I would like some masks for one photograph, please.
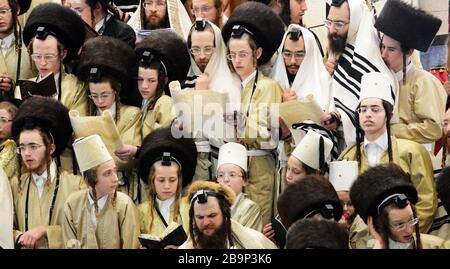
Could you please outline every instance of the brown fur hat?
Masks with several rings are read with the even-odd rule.
[[[224,196],[230,207],[234,202],[236,198],[236,196],[232,189],[227,186],[223,186],[218,183],[212,181],[208,181],[198,180],[199,181],[194,181],[189,187],[187,193],[188,202],[190,203],[190,202],[198,190],[205,190],[210,191],[221,194]]]

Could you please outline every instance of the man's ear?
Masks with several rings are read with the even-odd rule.
[[[258,60],[261,56],[263,51],[264,50],[260,47],[256,49],[256,57]]]
[[[51,155],[55,152],[56,148],[56,145],[55,144],[51,144],[50,147],[50,155]]]

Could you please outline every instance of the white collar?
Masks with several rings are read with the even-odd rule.
[[[40,175],[39,175],[33,172],[31,174],[36,184],[38,184],[38,182],[41,178],[45,184],[46,181],[47,179],[47,169]],[[52,160],[51,164],[50,165],[50,177],[51,183],[53,182],[55,175],[56,177],[56,172],[57,166],[56,168],[56,163]]]
[[[1,48],[5,50],[9,49],[13,44],[15,39],[14,33],[13,32],[11,33],[7,36],[1,40]]]
[[[397,72],[396,71],[395,76],[399,82],[400,81],[403,80],[404,75],[403,74],[403,70],[401,70]],[[410,62],[407,66],[405,72],[406,70],[406,75],[409,72],[413,65],[412,61],[410,59]]]
[[[406,249],[410,248],[412,242],[407,243],[403,243],[395,241],[390,238],[388,239],[389,243],[389,249]]]
[[[55,74],[54,75],[55,82],[57,86],[58,88],[58,83],[56,83],[58,81],[60,74],[60,72],[58,72]],[[52,73],[47,74],[47,75],[43,77],[39,74],[38,77],[38,82],[44,79],[50,75]]]
[[[384,151],[387,150],[388,146],[388,142],[387,131],[386,131],[381,135],[374,141],[369,141],[365,136],[364,139],[364,147],[366,150],[366,146],[369,144],[374,144],[376,145]]]
[[[109,110],[112,116],[112,118],[115,118],[116,112],[116,102],[114,102]],[[97,109],[98,113],[98,115],[101,115],[102,113],[103,112],[99,109]]]
[[[149,102],[149,99],[142,99],[141,110],[145,110],[146,107]]]
[[[98,32],[99,35],[102,35],[105,29],[104,25],[106,21],[108,21],[112,15],[108,14],[104,17],[98,22],[97,23],[94,28],[96,32]]]
[[[97,200],[97,204],[99,208],[99,212],[101,212],[103,209],[107,201],[109,195],[108,194],[104,195],[104,196]],[[93,197],[92,199],[91,195],[89,191],[88,198],[90,208],[93,208],[94,202]]]
[[[258,70],[256,70],[241,82],[242,89],[245,89],[248,83],[256,76],[256,71]]]
[[[232,209],[239,203],[242,198],[245,198],[243,197],[244,195],[242,192],[238,195],[237,196],[232,206],[231,205],[231,209]]]
[[[161,211],[162,209],[163,208],[170,208],[170,207],[173,203],[175,200],[175,195],[176,197],[175,193],[173,196],[168,199],[164,200],[161,200],[156,197],[156,200],[158,204],[158,207]]]

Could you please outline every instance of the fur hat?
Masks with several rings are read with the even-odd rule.
[[[287,233],[286,240],[286,249],[348,249],[349,234],[347,230],[337,222],[326,219],[306,218],[308,219],[301,219],[292,224]]]
[[[299,181],[287,186],[280,196],[277,203],[277,208],[282,221],[283,225],[288,229],[291,224],[297,220],[304,218],[315,211],[323,216],[327,218],[332,217],[337,221],[341,218],[343,210],[336,192],[330,182],[325,177],[314,175],[308,175]]]
[[[31,0],[17,0],[18,3],[20,7],[20,10],[18,16],[22,15],[23,14],[28,11],[28,8],[29,10],[31,4]]]
[[[450,167],[445,167],[442,171],[438,176],[436,182],[436,188],[440,199],[443,204],[444,207],[447,212],[450,212]]]
[[[172,81],[177,80],[181,83],[185,80],[190,66],[190,56],[185,43],[172,29],[158,29],[152,31],[150,35],[146,36],[144,39],[137,43],[135,50],[139,61],[141,59],[144,52],[148,51],[156,57],[158,57],[163,63],[167,71],[168,83]],[[165,93],[170,96],[170,91]]]
[[[63,152],[72,136],[73,131],[68,113],[68,109],[60,102],[50,97],[32,96],[23,102],[14,118],[11,132],[15,141],[18,141],[21,131],[25,129],[31,129],[38,127],[44,131],[49,133],[53,139],[56,146],[56,149],[52,156],[57,157]]]
[[[98,81],[104,75],[108,75],[117,78],[122,85],[120,92],[120,102],[128,105],[132,105],[140,107],[142,99],[137,88],[136,79],[138,75],[138,69],[137,60],[133,49],[127,43],[115,38],[107,36],[98,36],[87,41],[83,46],[78,67],[78,77],[83,81]]]
[[[283,23],[279,16],[274,13],[271,8],[261,3],[250,1],[239,5],[233,12],[222,29],[222,35],[225,43],[227,43],[231,36],[233,26],[239,25],[244,27],[253,33],[259,46],[263,48],[263,52],[261,56],[258,60],[258,64],[261,65],[268,62],[281,43],[284,33],[284,28]]]
[[[194,181],[189,187],[187,193],[188,202],[190,203],[193,198],[197,193],[198,192],[202,190],[209,191],[222,194],[229,204],[229,206],[233,205],[234,202],[236,198],[235,194],[231,188],[212,181],[208,181],[198,180],[199,181]]]
[[[31,41],[37,34],[38,30],[42,32],[41,34],[45,36],[48,34],[54,35],[64,46],[68,53],[63,62],[68,62],[77,56],[79,50],[84,43],[86,34],[83,21],[79,15],[74,12],[74,11],[59,4],[51,3],[45,3],[39,5],[33,9],[28,18],[25,26],[23,30],[23,39],[26,46],[28,46]]]
[[[350,198],[354,206],[356,211],[364,221],[367,223],[368,216],[378,216],[378,207],[386,197],[396,193],[405,194],[409,201],[415,204],[418,200],[418,196],[417,191],[412,183],[411,183],[409,174],[407,174],[398,166],[394,164],[389,164],[387,165],[382,165],[370,168],[360,175],[350,188]]]
[[[417,49],[424,52],[427,51],[440,27],[442,21],[434,16],[412,6],[400,0],[388,0],[382,10],[375,23],[375,27],[380,31],[392,38],[400,42],[404,46],[411,48]]]
[[[193,138],[174,138],[171,132],[170,126],[165,128],[158,128],[145,137],[140,150],[138,166],[138,172],[141,179],[147,184],[150,168],[156,161],[163,160],[164,153],[170,153],[166,157],[168,161],[175,161],[181,166],[182,182],[183,188],[191,182],[194,175],[197,162],[197,150]]]

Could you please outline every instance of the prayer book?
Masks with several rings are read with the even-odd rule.
[[[51,73],[48,75],[40,81],[39,82],[28,80],[19,80],[18,85],[19,83],[21,98],[23,100],[25,100],[30,97],[34,95],[38,95],[48,97],[50,97],[57,93],[57,90],[53,73]]]
[[[182,225],[175,222],[172,222],[166,229],[160,237],[155,236],[148,234],[142,234],[139,236],[139,240],[142,246],[148,249],[162,249],[169,245],[179,246],[183,244],[187,240],[187,236],[184,230]]]

